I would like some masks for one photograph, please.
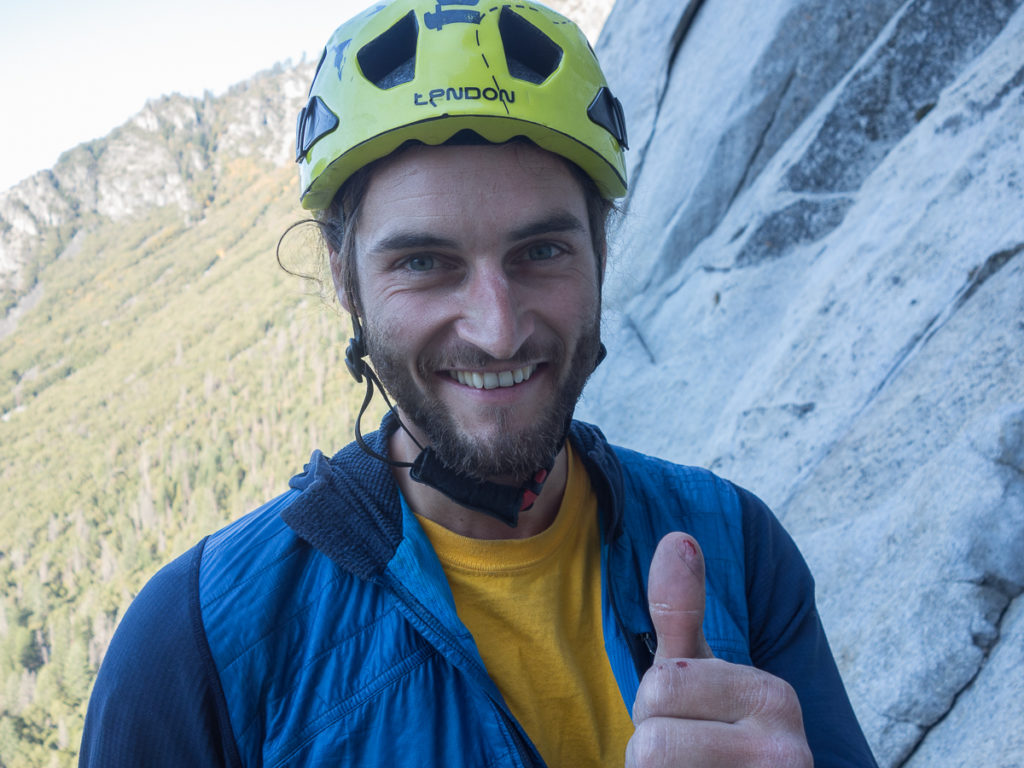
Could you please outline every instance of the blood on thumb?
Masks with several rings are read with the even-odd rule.
[[[666,535],[659,544],[651,561],[648,588],[648,604],[657,637],[656,660],[671,658],[699,658],[711,656],[702,629],[705,606],[705,573],[702,553],[694,538],[684,533],[676,532]]]

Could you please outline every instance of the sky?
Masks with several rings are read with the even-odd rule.
[[[0,0],[0,192],[39,170],[53,167],[61,153],[89,139],[101,137],[143,108],[147,100],[174,92],[200,97],[206,89],[218,95],[229,86],[288,58],[297,63],[303,55],[316,60],[334,28],[373,2],[369,0],[303,0],[293,3],[276,0],[133,0]]]

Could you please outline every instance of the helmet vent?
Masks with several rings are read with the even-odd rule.
[[[594,122],[607,130],[617,141],[623,149],[628,149],[625,118],[621,103],[606,86],[602,86],[587,110],[588,117]]]
[[[559,66],[562,55],[562,49],[542,31],[506,6],[501,9],[498,23],[499,31],[502,40],[509,72],[512,77],[537,84],[543,83]]]
[[[339,119],[327,106],[318,94],[310,98],[300,113],[297,120],[296,141],[296,162],[300,162],[315,142],[339,126]]]
[[[357,55],[358,64],[364,76],[378,88],[388,89],[413,80],[415,73],[415,60],[417,37],[417,24],[414,11],[410,11],[390,28],[377,37],[361,47]]]

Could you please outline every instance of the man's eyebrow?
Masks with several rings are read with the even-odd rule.
[[[531,223],[509,233],[509,240],[516,241],[527,239],[539,235],[560,232],[577,232],[582,233],[586,231],[584,224],[575,216],[567,212],[557,212],[545,218]]]
[[[368,250],[372,252],[380,252],[397,251],[421,248],[454,248],[458,245],[454,240],[426,233],[411,231],[405,231],[391,234],[374,243]]]

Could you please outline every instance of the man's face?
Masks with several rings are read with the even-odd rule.
[[[600,305],[598,271],[582,187],[561,158],[529,145],[418,147],[406,150],[374,171],[361,206],[356,231],[356,270],[367,350],[385,387],[393,396],[405,422],[422,444],[431,443],[447,466],[475,477],[521,483],[557,454],[566,422],[598,357]]]

